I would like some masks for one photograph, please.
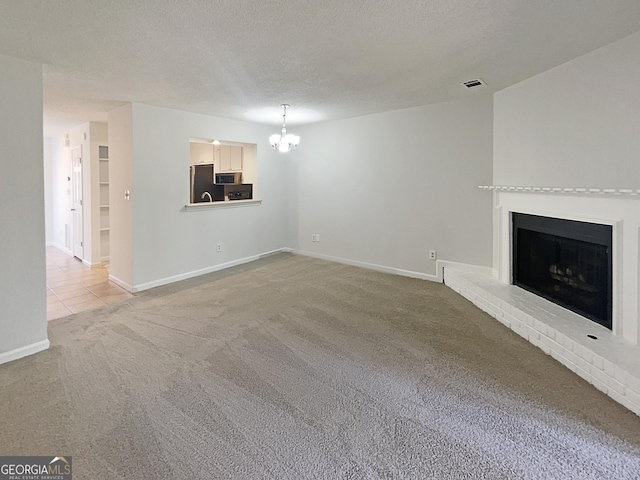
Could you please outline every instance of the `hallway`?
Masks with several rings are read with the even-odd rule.
[[[134,296],[108,279],[108,269],[103,266],[90,268],[83,264],[81,260],[71,256],[52,246],[47,246],[46,251],[47,316],[47,320],[52,320],[80,312],[99,308],[111,303],[122,301]]]

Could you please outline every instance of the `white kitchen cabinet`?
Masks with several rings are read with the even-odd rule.
[[[199,164],[214,163],[214,146],[211,144],[191,142],[190,145],[190,164]]]
[[[242,147],[238,146],[232,146],[230,150],[230,171],[242,171],[243,167],[242,156],[243,154]]]
[[[243,155],[241,146],[224,145],[220,145],[219,150],[219,164],[216,168],[216,172],[242,171],[243,166],[242,155]]]
[[[220,155],[219,166],[215,171],[221,172],[230,171],[230,145],[220,145]]]

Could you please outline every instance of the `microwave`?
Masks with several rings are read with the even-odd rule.
[[[215,184],[242,184],[242,172],[230,172],[228,173],[215,173]]]

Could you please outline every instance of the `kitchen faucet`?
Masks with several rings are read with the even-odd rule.
[[[212,197],[210,193],[205,191],[201,196],[201,199],[204,199],[206,195],[207,197],[208,195],[209,201],[210,202],[212,202]]]

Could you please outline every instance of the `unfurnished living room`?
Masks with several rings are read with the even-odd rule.
[[[0,478],[173,479],[640,479],[640,30],[640,3],[636,0],[488,1],[208,1],[0,0],[0,194],[4,251],[0,259]]]

